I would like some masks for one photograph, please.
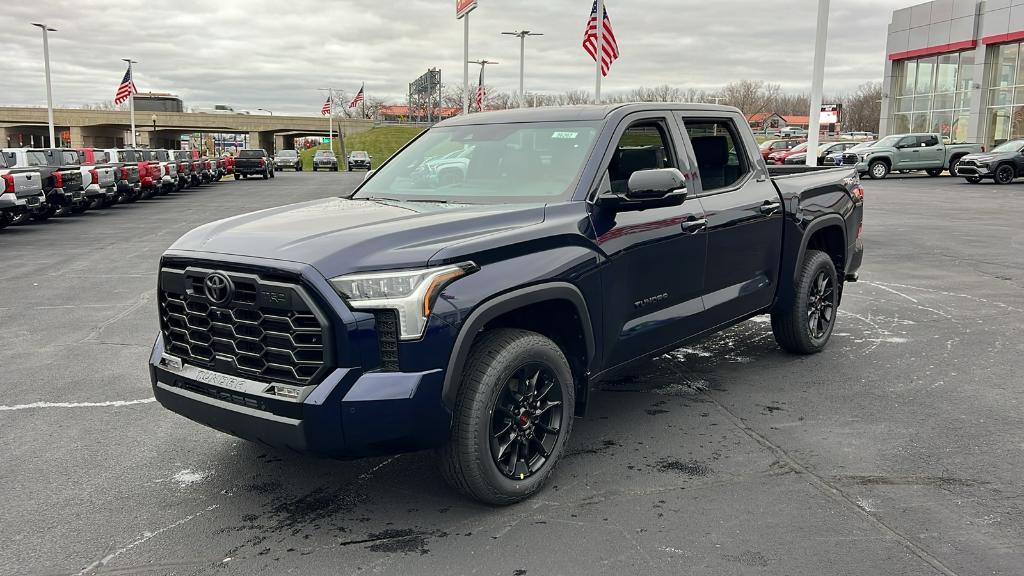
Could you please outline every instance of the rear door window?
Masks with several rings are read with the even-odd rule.
[[[704,193],[730,188],[745,178],[751,172],[752,168],[738,132],[732,121],[725,119],[708,119],[698,118],[688,119],[684,117],[683,121],[694,152]]]

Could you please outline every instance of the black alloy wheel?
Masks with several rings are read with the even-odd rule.
[[[994,177],[995,183],[1003,185],[1010,184],[1016,176],[1013,166],[1006,164],[998,166],[995,172]]]
[[[550,458],[561,432],[564,412],[564,402],[557,377],[550,368],[534,361],[519,368],[506,380],[492,410],[490,447],[492,458],[498,469],[506,478],[521,481],[532,476],[543,468]]]
[[[808,324],[811,336],[815,339],[821,339],[830,331],[835,315],[835,288],[832,277],[824,270],[820,270],[811,284],[808,296]]]

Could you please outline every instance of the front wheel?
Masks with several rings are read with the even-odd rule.
[[[235,175],[234,173],[234,180],[236,180],[236,181],[241,179],[241,175],[236,173]]]
[[[928,176],[933,177],[937,177],[941,175],[943,171],[942,169],[927,169],[926,172]]]
[[[453,415],[454,422],[450,439],[438,452],[442,474],[450,485],[470,498],[492,505],[508,505],[524,500],[539,490],[563,453],[572,427],[575,388],[570,367],[563,353],[553,341],[537,333],[516,329],[498,329],[483,334],[474,345],[463,371],[463,376]]]
[[[774,336],[777,342],[783,349],[796,354],[811,354],[821,351],[827,343],[833,330],[839,300],[838,279],[836,268],[832,260],[826,253],[815,250],[808,250],[791,293],[785,296],[771,315],[771,323]]]
[[[887,177],[890,171],[889,165],[885,161],[877,160],[870,163],[868,173],[871,179],[883,179]]]
[[[1013,166],[1008,164],[1004,164],[996,168],[994,175],[994,181],[998,184],[1004,185],[1009,184],[1012,182],[1016,175]]]

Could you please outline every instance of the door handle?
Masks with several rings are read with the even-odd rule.
[[[705,229],[706,229],[707,225],[707,219],[698,219],[684,222],[681,224],[681,228],[684,233],[693,234]]]
[[[766,202],[759,208],[762,214],[770,215],[775,213],[781,209],[781,203],[777,202]]]

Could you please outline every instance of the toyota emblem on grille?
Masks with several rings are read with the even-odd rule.
[[[222,273],[215,272],[208,275],[204,282],[205,296],[214,304],[226,304],[232,299],[234,291],[234,286],[230,279]]]

